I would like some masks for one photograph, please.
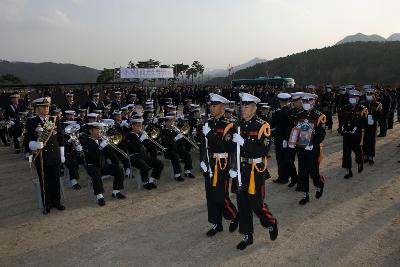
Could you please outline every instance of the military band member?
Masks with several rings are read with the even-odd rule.
[[[352,159],[351,155],[352,151],[355,153],[356,161],[358,165],[358,171],[360,174],[363,170],[363,149],[365,130],[367,122],[368,109],[358,103],[360,96],[360,92],[356,90],[349,90],[349,103],[343,109],[343,124],[341,130],[343,138],[343,149],[342,168],[348,169],[348,173],[343,177],[346,179],[353,177],[352,168]]]
[[[364,90],[366,94],[366,100],[359,104],[364,106],[368,109],[367,124],[365,130],[363,146],[364,158],[364,162],[369,162],[370,166],[374,164],[375,151],[376,141],[377,128],[382,112],[382,107],[381,103],[375,100],[375,90],[371,87],[365,87]]]
[[[259,218],[262,226],[269,229],[270,240],[275,240],[278,235],[277,220],[273,217],[264,201],[265,199],[265,182],[264,182],[267,159],[267,150],[270,134],[270,127],[268,123],[258,120],[255,115],[257,108],[256,104],[260,102],[260,99],[247,93],[240,93],[241,103],[241,120],[237,123],[240,127],[240,134],[236,133],[233,136],[233,142],[240,146],[240,166],[241,180],[237,179],[239,185],[237,198],[240,217],[239,218],[239,232],[244,235],[243,240],[237,245],[237,249],[242,250],[253,243],[253,211]]]
[[[86,113],[87,109],[78,109],[78,111],[79,113],[77,118],[76,119],[77,123],[82,127],[85,122]]]
[[[71,110],[76,111],[77,108],[76,107],[74,103],[74,94],[70,92],[69,92],[65,94],[66,103],[62,106],[61,110],[63,115],[65,116],[65,111],[67,110]]]
[[[143,119],[132,119],[130,122],[131,127],[131,131],[125,136],[125,142],[127,149],[129,153],[130,159],[132,166],[140,170],[141,177],[143,185],[145,189],[149,190],[157,188],[157,182],[160,178],[161,173],[163,169],[163,165],[162,161],[152,157],[147,156],[144,145],[144,141],[148,140],[147,133],[143,132]],[[152,173],[149,177],[149,173],[152,169]]]
[[[229,231],[233,232],[237,229],[239,217],[236,208],[229,198],[229,191],[230,175],[235,175],[235,173],[231,168],[231,162],[235,149],[234,143],[232,143],[232,138],[234,131],[234,124],[224,117],[225,104],[230,103],[227,99],[217,94],[210,93],[210,111],[212,118],[203,126],[202,131],[204,137],[201,141],[200,164],[205,180],[205,185],[208,215],[208,220],[213,226],[206,234],[210,237],[223,230],[222,217],[230,221]],[[205,138],[207,139],[207,144]]]
[[[60,193],[60,165],[65,162],[64,147],[64,137],[61,126],[59,121],[49,117],[50,97],[45,97],[34,100],[33,103],[36,107],[36,111],[37,115],[27,121],[27,139],[29,143],[29,147],[34,153],[34,164],[36,168],[41,186],[41,192],[44,210],[43,214],[47,214],[51,208],[55,208],[59,210],[63,210],[66,208],[61,204]],[[44,140],[45,136],[48,140]]]
[[[114,99],[111,104],[111,108],[110,112],[113,113],[115,109],[116,110],[121,110],[121,109],[123,106],[122,99],[121,101],[122,95],[121,97],[122,93],[120,91],[116,91],[114,94]]]
[[[124,187],[123,183],[124,179],[124,172],[120,165],[113,163],[109,164],[106,159],[109,158],[113,162],[118,162],[115,153],[112,153],[108,140],[102,136],[102,130],[105,125],[99,122],[92,122],[87,124],[89,135],[87,138],[81,138],[81,142],[85,156],[85,161],[87,173],[91,177],[94,191],[99,206],[105,206],[105,200],[103,194],[104,192],[102,178],[103,175],[110,175],[114,177],[113,184],[112,198],[121,199],[127,198],[120,192]]]
[[[8,146],[10,145],[8,139],[8,130],[10,126],[9,121],[6,120],[4,116],[4,108],[3,110],[0,106],[0,138],[4,146]]]
[[[103,104],[101,100],[100,102],[100,93],[93,93],[92,96],[92,100],[87,104],[88,112],[89,113],[93,113],[95,109],[96,110],[102,110],[104,109],[104,105]]]
[[[175,179],[180,182],[185,181],[181,174],[182,170],[180,163],[181,158],[184,162],[184,167],[185,177],[192,178],[196,177],[191,173],[192,167],[192,161],[191,154],[185,150],[182,144],[177,141],[181,140],[184,136],[175,126],[176,117],[174,112],[165,117],[164,127],[161,131],[161,137],[162,145],[167,149],[164,153],[165,158],[169,159],[172,163],[174,174]]]
[[[309,140],[305,140],[306,144],[295,141],[295,142],[289,141],[289,147],[296,148],[298,159],[299,173],[298,190],[304,193],[303,197],[299,202],[300,205],[305,205],[309,200],[309,178],[311,178],[316,189],[316,198],[319,199],[323,194],[325,178],[319,173],[320,155],[320,146],[325,136],[325,128],[324,124],[326,121],[325,115],[315,109],[315,101],[317,95],[304,92],[301,98],[303,108],[298,113],[294,119],[294,126],[299,130],[307,130],[309,134]]]
[[[24,106],[23,105],[19,103],[20,95],[17,93],[10,95],[11,104],[7,106],[5,110],[4,115],[5,120],[9,121],[10,127],[9,131],[11,136],[13,140],[14,148],[16,153],[20,153],[20,139],[23,132],[23,128],[24,126],[21,121],[20,118],[20,112],[24,112],[25,110]]]

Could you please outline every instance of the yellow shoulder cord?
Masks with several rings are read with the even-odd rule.
[[[326,123],[326,117],[323,113],[321,116],[320,114],[320,118],[319,116],[317,123],[317,127],[320,123]]]
[[[225,136],[232,127],[233,129],[234,124],[233,123],[229,123],[225,128],[223,133],[223,137],[225,137]]]

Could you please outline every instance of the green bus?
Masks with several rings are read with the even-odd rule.
[[[279,76],[274,76],[276,77],[261,77],[253,79],[240,79],[232,80],[231,85],[233,88],[242,86],[243,85],[263,85],[275,87],[293,88],[295,85],[295,80],[292,78],[283,78]]]

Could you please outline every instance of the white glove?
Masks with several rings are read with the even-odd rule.
[[[286,148],[288,144],[286,140],[283,140],[282,144],[283,148]]]
[[[357,128],[358,127],[354,127],[352,131],[352,135],[353,134],[356,132]]]
[[[200,166],[202,170],[204,173],[207,172],[208,169],[204,161],[201,161],[200,164]]]
[[[148,139],[148,136],[146,134],[142,134],[140,138],[141,143],[142,142],[147,139]]]
[[[211,129],[208,124],[209,123],[207,123],[203,126],[202,131],[205,136],[207,136],[207,135],[211,130]]]
[[[79,152],[83,151],[83,149],[81,145],[77,145],[76,147],[76,151]]]
[[[12,121],[9,122],[10,126],[12,126],[16,124]]]
[[[61,163],[64,163],[66,159],[65,158],[65,150],[64,146],[61,146],[60,149]]]
[[[373,115],[368,115],[368,125],[373,125],[374,124],[374,120],[372,116]]]
[[[183,138],[183,134],[181,133],[180,133],[173,139],[176,141],[177,141]]]
[[[305,148],[305,150],[311,151],[313,149],[313,145],[307,145]]]
[[[128,122],[125,120],[123,120],[120,125],[122,126],[120,127],[124,127],[128,125]]]
[[[234,133],[232,141],[240,145],[241,146],[243,146],[244,142],[243,136],[242,138],[238,133]]]
[[[229,169],[229,174],[231,178],[233,178],[237,177],[237,172],[231,169],[230,171]]]
[[[125,175],[129,177],[131,173],[130,167],[129,169],[128,167],[125,171]]]
[[[31,141],[29,143],[29,148],[33,151],[35,151],[39,149],[43,149],[44,145],[43,142]]]
[[[108,140],[104,140],[100,143],[100,147],[102,148],[106,147],[109,143]]]
[[[295,145],[291,144],[287,146],[289,146],[289,148],[293,148],[291,149],[295,148]]]

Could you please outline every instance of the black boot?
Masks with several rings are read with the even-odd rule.
[[[177,176],[179,177],[175,177],[175,180],[179,182],[183,182],[184,180],[185,179],[181,176]]]
[[[104,206],[105,204],[105,199],[103,198],[99,198],[97,201],[99,206]]]
[[[278,178],[272,181],[275,183],[280,184],[287,184],[288,182],[288,180],[284,180],[280,178]]]
[[[112,194],[112,198],[120,199],[124,199],[127,197],[124,195],[120,192],[119,192],[115,194],[113,192]]]
[[[58,210],[62,211],[65,210],[65,206],[63,206],[62,204],[59,204],[52,206]]]
[[[276,220],[275,224],[270,227],[269,228],[269,232],[270,238],[272,241],[276,240],[276,239],[278,235],[278,229],[277,225],[278,223],[276,219],[275,222]]]
[[[297,184],[297,180],[292,179],[288,186],[289,188],[293,187]]]
[[[78,184],[74,184],[72,187],[73,190],[80,190],[81,188],[80,184],[76,183]]]
[[[143,188],[145,188],[147,190],[151,190],[153,188],[150,182],[145,183],[143,184]]]
[[[212,228],[208,231],[207,231],[206,235],[209,237],[211,237],[215,235],[216,233],[221,232],[223,231],[223,227],[221,223],[217,224],[214,224]]]
[[[348,175],[347,173],[344,177],[345,179],[349,179],[349,178],[353,177],[353,174],[351,169],[347,169],[349,170]]]
[[[316,199],[317,199],[321,198],[323,194],[324,186],[320,187],[322,188],[317,188],[316,194],[315,195]]]
[[[304,196],[303,197],[299,202],[300,205],[304,205],[309,202],[309,196],[308,192],[304,192]]]
[[[190,178],[195,178],[195,177],[192,173],[188,172],[190,173],[185,173],[185,177]]]
[[[237,227],[238,229],[239,219],[237,215],[237,218],[236,218],[230,222],[229,228],[229,232],[233,232],[236,231]]]
[[[358,164],[358,173],[361,173],[363,170],[363,163],[359,163],[361,164]]]
[[[243,250],[248,246],[252,244],[253,244],[253,238],[252,234],[247,234],[249,235],[244,235],[244,236],[241,242],[237,245],[237,249],[242,250]]]

